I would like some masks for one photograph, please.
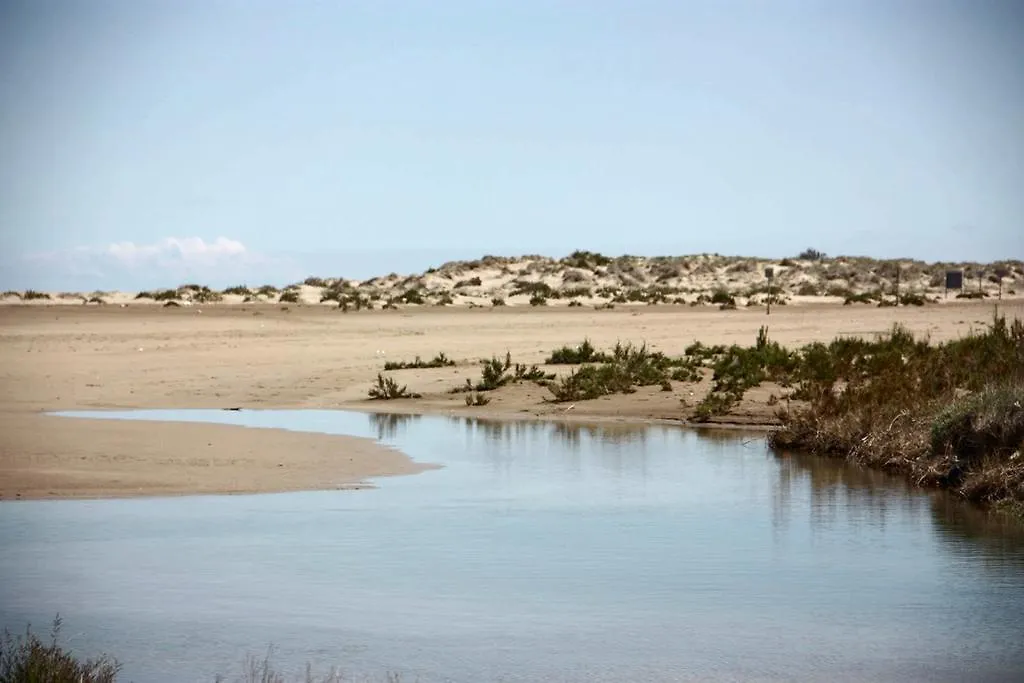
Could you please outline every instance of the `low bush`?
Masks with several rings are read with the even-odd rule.
[[[424,361],[418,356],[411,362],[398,361],[385,363],[384,370],[389,371],[408,369],[424,369],[448,367],[457,365],[454,361],[447,357],[445,353],[441,352],[429,361]]]
[[[792,375],[796,372],[799,359],[796,354],[787,350],[769,339],[767,327],[761,326],[754,346],[746,348],[734,345],[713,356],[713,383],[709,393],[698,406],[696,419],[706,420],[715,415],[725,413],[741,400],[748,389],[755,387],[765,381],[774,381],[786,385],[790,383]]]
[[[797,289],[796,294],[802,296],[818,296],[820,292],[817,286],[810,282],[802,282]]]
[[[903,305],[924,306],[927,302],[927,300],[923,295],[914,292],[904,294],[899,297],[899,301]]]
[[[577,250],[568,256],[562,259],[562,263],[571,267],[575,268],[592,270],[598,267],[608,265],[612,263],[612,259],[599,253]]]
[[[710,297],[710,303],[719,305],[728,304],[735,306],[735,300],[734,296],[724,289],[720,288],[714,291]]]
[[[468,393],[465,398],[465,404],[470,407],[476,407],[488,405],[491,401],[490,397],[485,394],[473,391],[475,392]]]
[[[672,361],[662,353],[650,351],[645,344],[638,347],[631,344],[617,343],[610,357],[602,354],[600,363],[584,365],[548,386],[555,402],[578,401],[591,399],[610,394],[621,393],[633,393],[637,386],[661,385],[668,380]]]
[[[464,386],[454,388],[452,393],[467,392],[483,392],[495,390],[510,383],[525,381],[532,381],[544,384],[554,379],[555,375],[546,373],[539,369],[537,365],[513,364],[510,353],[506,352],[504,359],[494,356],[490,359],[481,361],[482,367],[481,379],[475,384],[467,378]]]
[[[416,305],[422,305],[426,303],[420,291],[416,289],[409,289],[396,298],[402,303]]]
[[[458,281],[453,287],[457,289],[467,287],[478,287],[482,286],[482,281],[480,277],[473,277],[468,279]]]
[[[797,258],[801,260],[821,261],[827,258],[827,254],[812,248],[808,248],[798,254]]]
[[[491,299],[492,307],[496,307],[505,306],[506,302],[504,298],[499,297],[495,297]]]
[[[528,295],[532,297],[551,298],[557,298],[557,294],[550,286],[543,282],[523,281],[516,281],[510,294],[511,296]]]
[[[581,343],[573,347],[568,346],[564,346],[553,351],[551,355],[545,360],[545,364],[577,364],[597,362],[606,362],[610,360],[610,357],[603,353],[599,353],[593,345],[588,339],[584,339]]]
[[[234,286],[224,289],[222,293],[226,295],[252,296],[253,292],[247,286],[243,285],[237,285],[239,286]]]
[[[369,398],[376,400],[410,399],[421,398],[420,394],[408,392],[407,386],[398,384],[392,377],[385,377],[382,373],[378,373],[375,384],[369,389],[368,394]]]
[[[537,294],[532,296],[529,302],[530,306],[547,306],[547,300],[543,295]]]
[[[844,305],[850,305],[854,303],[861,303],[870,304],[881,300],[881,296],[877,293],[865,292],[864,293],[854,294],[849,294],[844,301]]]
[[[287,303],[296,304],[300,302],[299,292],[294,290],[289,290],[281,293],[278,299],[278,303]]]
[[[50,300],[51,296],[47,293],[29,289],[25,291],[21,298],[26,301],[35,300]]]

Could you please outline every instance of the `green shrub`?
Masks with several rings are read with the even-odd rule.
[[[480,277],[474,277],[464,280],[458,281],[453,287],[457,289],[467,287],[478,287],[482,286],[482,281]]]
[[[730,304],[735,306],[735,298],[726,289],[719,288],[713,292],[710,298],[710,302],[713,304]]]
[[[269,297],[277,294],[279,290],[277,287],[268,284],[262,286],[257,290],[257,294],[265,297]]]
[[[593,362],[606,362],[611,359],[605,354],[598,352],[589,339],[584,339],[582,342],[574,347],[564,346],[558,349],[554,350],[549,358],[545,360],[545,364],[579,364]]]
[[[557,294],[550,286],[543,282],[521,281],[516,281],[510,296],[529,295],[533,297],[550,298],[557,298]]]
[[[303,282],[304,285],[316,288],[321,288],[328,287],[329,283],[325,279],[318,277],[307,277]]]
[[[568,256],[562,259],[562,263],[573,268],[586,269],[592,270],[598,267],[608,265],[612,263],[612,259],[599,253],[577,250]]]
[[[855,303],[862,303],[869,304],[880,300],[881,298],[878,294],[867,292],[863,292],[865,293],[853,294],[848,295],[844,301],[844,305],[849,305]]]
[[[47,293],[29,289],[25,291],[21,298],[24,300],[50,300],[51,296]]]
[[[604,355],[602,363],[582,366],[548,387],[557,402],[588,400],[605,395],[619,393],[633,393],[636,386],[660,385],[669,379],[669,370],[673,362],[662,353],[650,351],[645,344],[639,346],[617,343],[610,357]]]
[[[292,290],[281,292],[278,301],[280,303],[289,303],[296,304],[300,302],[299,292]]]
[[[510,353],[506,353],[506,357],[503,361],[495,356],[488,360],[482,362],[482,377],[480,382],[477,386],[477,391],[488,391],[496,389],[506,384],[511,381],[511,377],[505,374],[511,367],[511,358]]]
[[[477,392],[471,392],[465,396],[465,404],[470,407],[475,407],[484,406],[490,403],[491,399],[485,394]]]
[[[492,391],[513,382],[530,381],[545,384],[554,378],[555,374],[546,374],[535,365],[529,366],[517,363],[513,366],[510,353],[506,352],[504,359],[494,356],[488,360],[481,361],[482,367],[481,380],[475,384],[467,378],[464,386],[453,389],[453,393],[466,392],[481,392]]]
[[[537,294],[532,296],[529,302],[530,305],[535,307],[538,306],[547,306],[547,300],[543,295]]]
[[[505,299],[500,297],[495,297],[491,299],[492,307],[498,307],[506,305]]]
[[[913,292],[901,295],[899,299],[901,304],[906,305],[923,306],[927,303],[927,299],[921,294]]]
[[[368,390],[368,395],[371,399],[376,400],[413,399],[421,397],[420,394],[410,393],[405,385],[400,386],[393,378],[384,376],[378,372],[376,383]]]
[[[797,257],[798,259],[802,260],[821,261],[827,259],[827,254],[812,248],[808,248],[801,252]]]
[[[224,289],[222,293],[225,295],[229,295],[252,296],[253,292],[247,286],[243,285],[237,285],[239,286],[234,286]]]
[[[802,296],[816,296],[820,293],[818,287],[812,283],[808,282],[802,282],[798,288],[796,294]]]
[[[408,304],[419,305],[423,305],[425,301],[421,293],[415,289],[409,289],[398,297],[399,301]]]
[[[191,291],[191,300],[197,303],[215,303],[223,300],[223,296],[218,292],[212,290],[208,287],[205,286]]]
[[[961,292],[956,295],[956,299],[966,299],[970,300],[987,298],[987,294],[982,291],[968,291],[966,292]]]
[[[424,361],[418,356],[411,362],[398,361],[396,362],[385,362],[384,371],[389,371],[407,369],[420,369],[450,367],[456,365],[455,361],[448,358],[444,352],[440,352],[434,358],[429,361]]]

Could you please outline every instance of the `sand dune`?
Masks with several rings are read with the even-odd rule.
[[[989,263],[928,263],[911,260],[878,260],[860,257],[768,259],[703,255],[672,257],[608,257],[589,252],[578,252],[560,259],[539,256],[487,257],[473,261],[451,262],[416,275],[391,274],[365,280],[314,277],[287,286],[235,287],[215,291],[198,283],[148,292],[5,292],[0,303],[30,305],[179,305],[285,303],[363,308],[393,308],[424,305],[482,306],[505,305],[593,306],[654,304],[763,306],[767,301],[770,286],[765,269],[771,269],[773,303],[777,305],[823,302],[839,303],[859,299],[876,303],[899,292],[910,301],[940,303],[964,296],[1011,299],[1024,297],[1024,263],[1018,260]],[[944,284],[947,270],[964,273],[964,289],[947,293]]]

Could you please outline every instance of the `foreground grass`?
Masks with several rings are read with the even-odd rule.
[[[59,615],[55,618],[48,641],[42,639],[28,627],[23,635],[15,636],[6,630],[0,640],[0,683],[115,683],[122,667],[118,661],[105,655],[95,659],[80,659],[59,644],[59,637],[62,621]],[[305,683],[343,683],[359,681],[381,681],[385,683],[399,683],[403,680],[399,674],[389,672],[380,677],[354,677],[344,674],[341,669],[334,668],[322,674],[316,674],[308,664],[301,677],[287,677],[272,664],[272,647],[264,657],[248,656],[243,663],[239,675],[229,678],[217,674],[214,680],[218,683],[285,683],[290,680]]]
[[[24,635],[16,637],[6,630],[0,640],[0,683],[113,683],[121,667],[117,661],[106,656],[95,659],[80,660],[59,645],[59,638],[62,622],[58,614],[54,621],[48,642],[41,639],[28,628]]]

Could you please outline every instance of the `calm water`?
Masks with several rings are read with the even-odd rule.
[[[65,639],[81,652],[109,651],[125,663],[125,681],[212,681],[219,672],[234,680],[247,653],[261,655],[272,642],[277,664],[291,673],[308,661],[321,670],[335,663],[358,675],[398,671],[409,681],[641,680],[1024,681],[1024,536],[1019,527],[993,527],[992,519],[943,495],[908,490],[901,482],[821,458],[772,455],[761,438],[667,428],[589,427],[308,411],[130,413],[121,417],[212,421],[373,436],[419,459],[447,466],[421,475],[378,480],[379,490],[108,501],[0,502],[0,623],[13,629],[46,625],[58,610],[65,619]]]

